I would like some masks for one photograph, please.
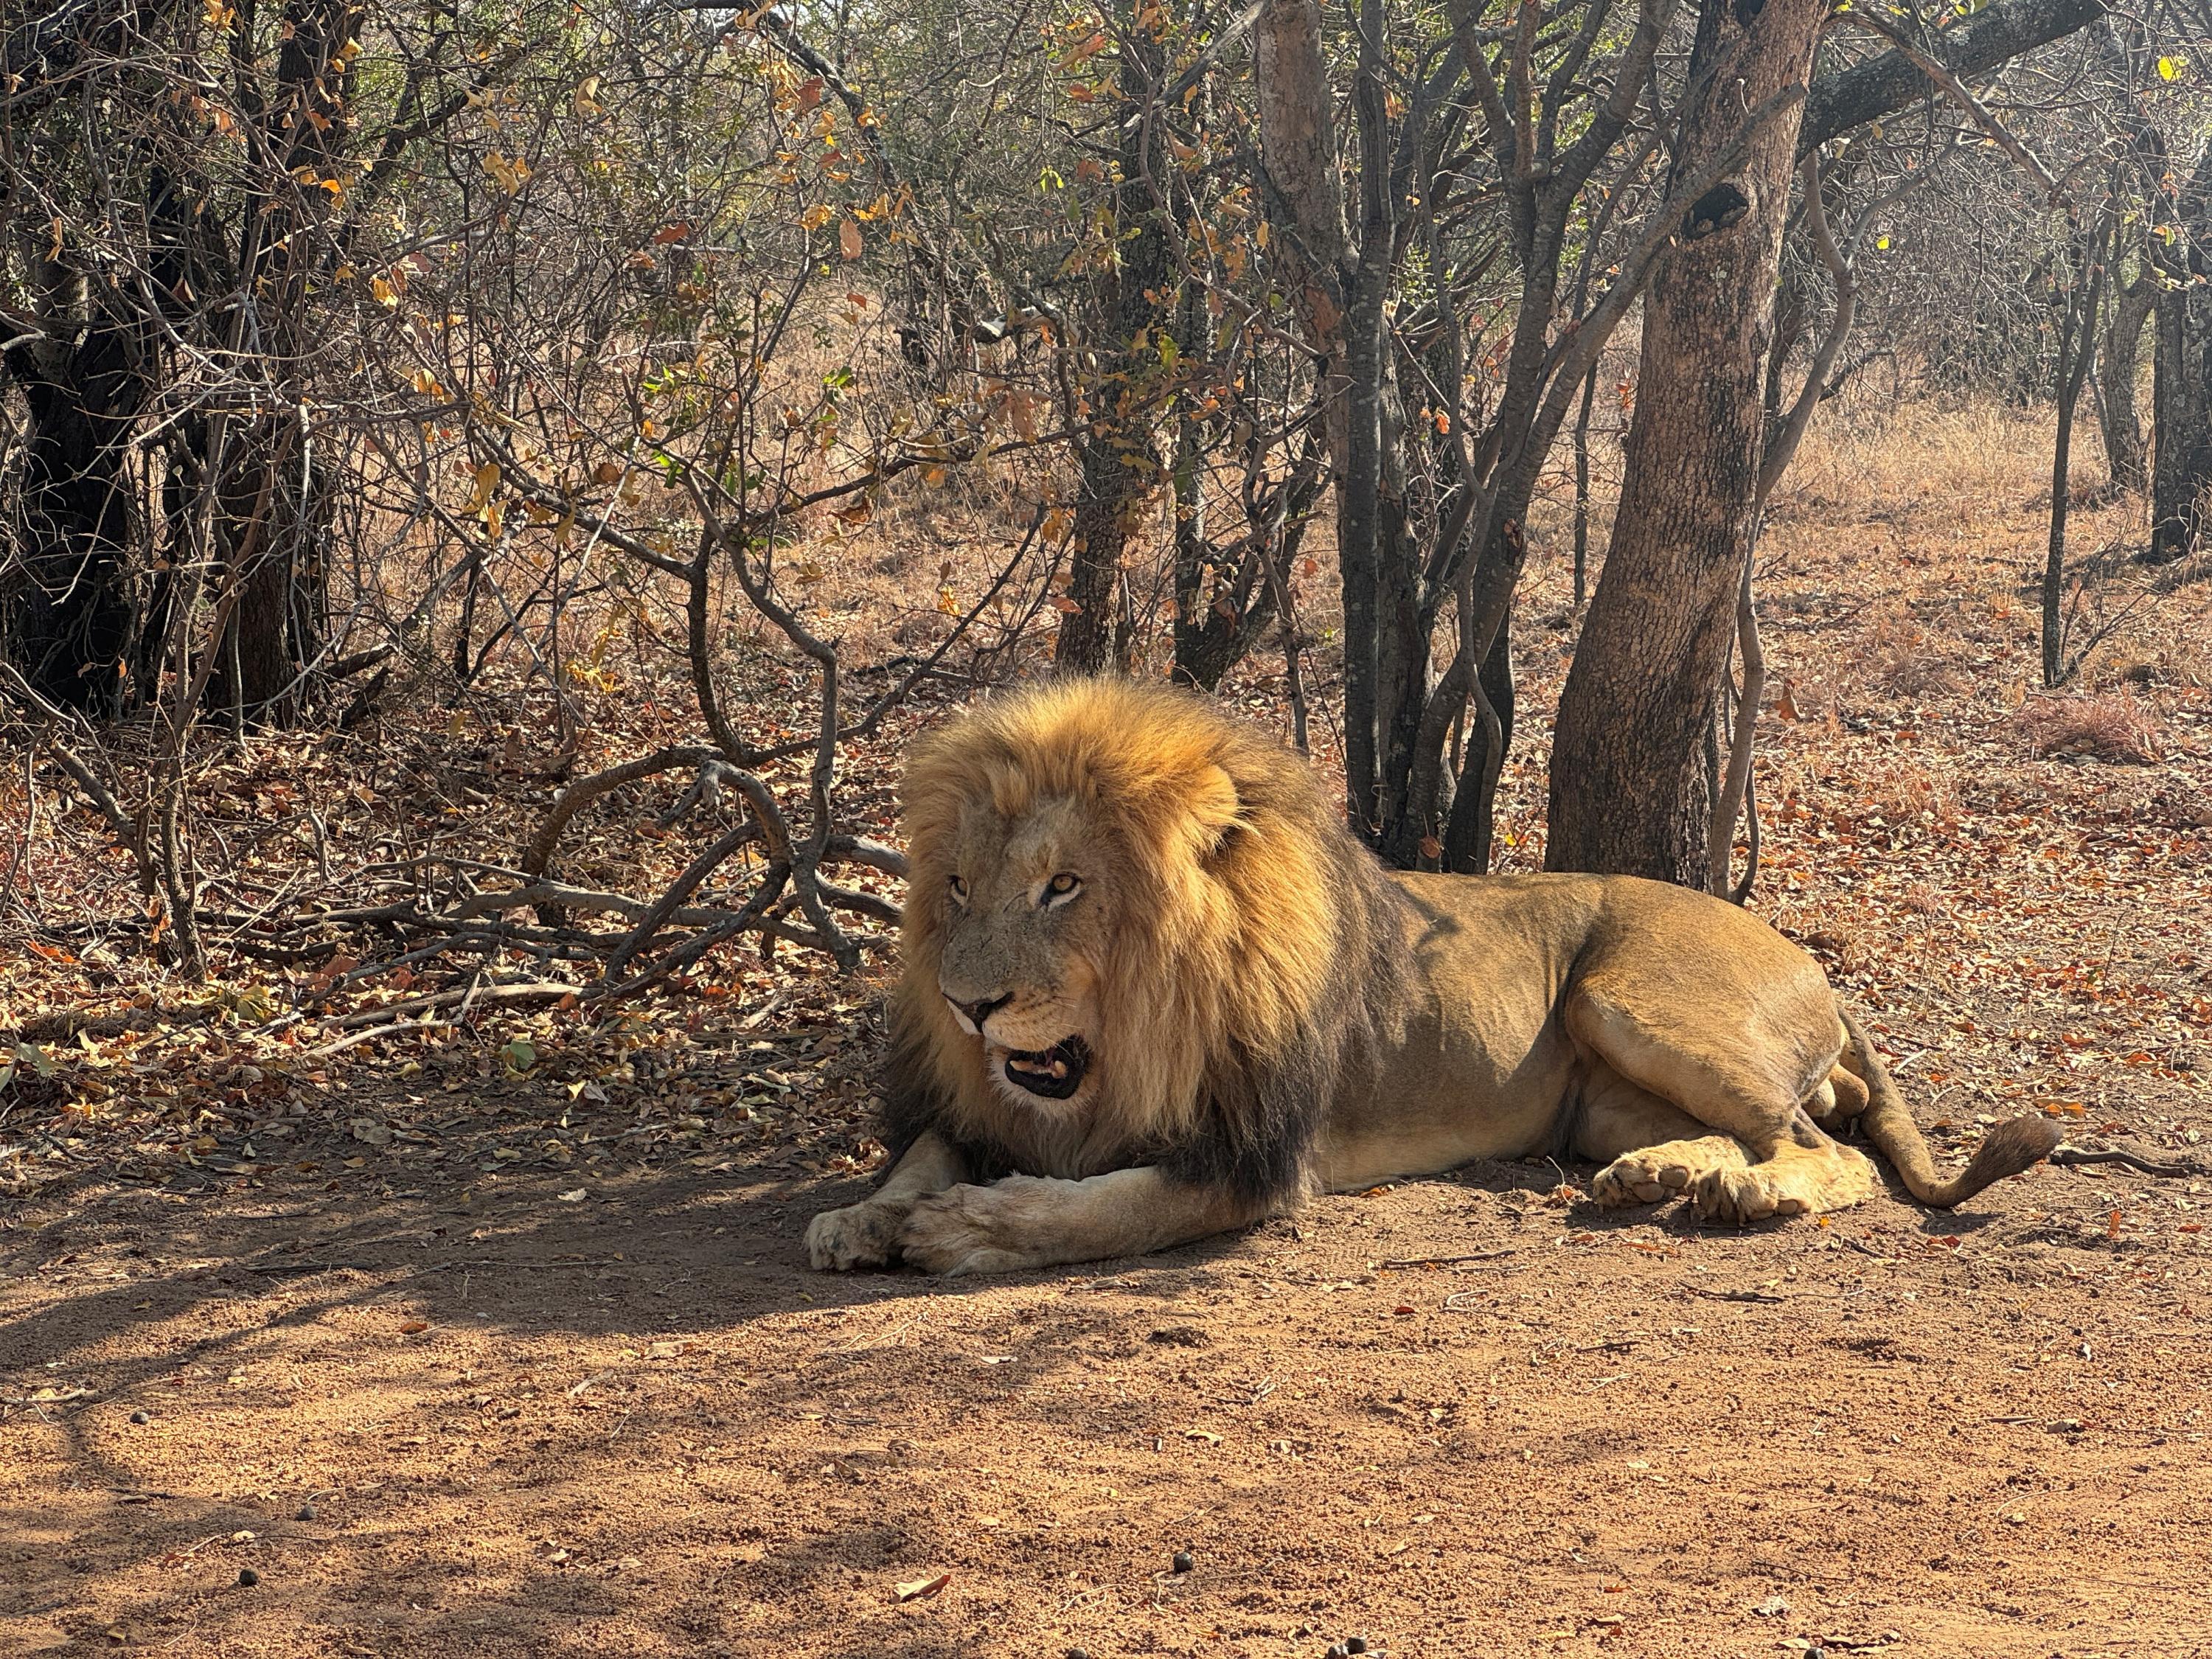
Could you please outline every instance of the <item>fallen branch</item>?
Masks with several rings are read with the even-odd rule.
[[[2090,1149],[2063,1141],[2047,1156],[2051,1164],[2068,1167],[2094,1164],[2114,1164],[2144,1174],[2168,1177],[2202,1176],[2209,1172],[2203,1164],[2163,1162],[2121,1148]]]

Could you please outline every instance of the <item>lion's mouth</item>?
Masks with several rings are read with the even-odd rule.
[[[1070,1036],[1049,1049],[1035,1051],[1009,1050],[1004,1055],[1001,1071],[1008,1082],[1037,1097],[1062,1101],[1073,1096],[1082,1085],[1091,1063],[1090,1049],[1080,1036]]]

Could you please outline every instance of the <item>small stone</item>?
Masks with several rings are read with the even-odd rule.
[[[1079,1647],[1073,1647],[1066,1650],[1064,1659],[1091,1659],[1088,1650]]]
[[[252,1567],[240,1569],[237,1581],[240,1586],[248,1588],[255,1587],[260,1581],[258,1573]]]
[[[1325,1651],[1324,1659],[1347,1659],[1348,1650],[1345,1643],[1340,1642],[1330,1645]]]
[[[1826,1659],[1825,1650],[1818,1646],[1812,1646],[1804,1650],[1802,1659]]]
[[[312,1522],[317,1518],[318,1511],[313,1504],[302,1504],[295,1512],[295,1519],[301,1522]]]
[[[143,1410],[135,1410],[129,1414],[129,1421],[134,1425],[145,1425],[150,1421],[149,1414]]]
[[[1194,1565],[1194,1559],[1188,1551],[1176,1553],[1172,1558],[1171,1571],[1178,1575],[1190,1572]]]
[[[1346,1639],[1344,1646],[1347,1655],[1364,1655],[1368,1650],[1368,1644],[1364,1638],[1360,1636],[1352,1636]]]

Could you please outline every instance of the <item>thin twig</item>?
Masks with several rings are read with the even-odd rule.
[[[2054,1165],[2070,1166],[2112,1164],[2144,1174],[2168,1177],[2187,1177],[2202,1176],[2208,1172],[2202,1164],[2160,1162],[2124,1149],[2089,1149],[2063,1142],[2048,1155],[2048,1161]]]

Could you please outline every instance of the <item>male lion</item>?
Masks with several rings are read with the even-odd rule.
[[[1992,1130],[1963,1174],[1946,1182],[1870,1043],[1808,955],[1741,908],[1685,889],[1633,878],[1549,875],[1475,878],[1388,872],[1350,835],[1301,758],[1190,695],[1120,681],[1073,680],[1006,697],[954,721],[915,748],[903,785],[911,872],[885,1091],[884,1136],[896,1162],[872,1197],[814,1218],[806,1246],[819,1269],[908,1261],[945,1274],[1003,1271],[1156,1251],[1277,1213],[1310,1191],[1359,1189],[1393,1176],[1443,1171],[1474,1158],[1571,1153],[1600,1162],[1595,1198],[1613,1206],[1685,1195],[1700,1217],[1734,1223],[1851,1206],[1875,1188],[1869,1160],[1824,1132],[1856,1118],[1921,1201],[1945,1208],[2040,1159],[2057,1142],[2052,1125],[2021,1118]]]

